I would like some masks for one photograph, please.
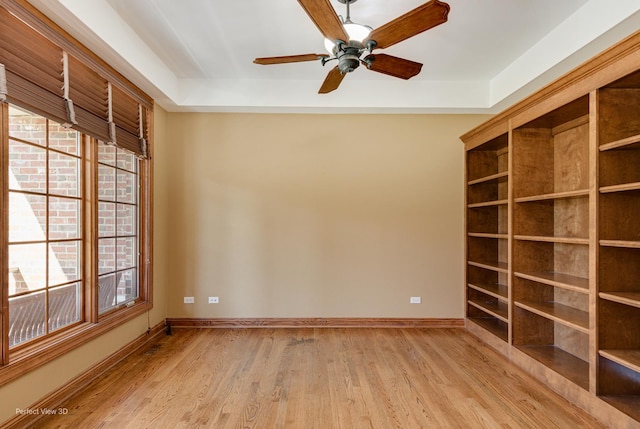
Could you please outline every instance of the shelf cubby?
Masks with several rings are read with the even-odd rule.
[[[470,207],[467,211],[467,230],[469,234],[476,233],[503,234],[507,234],[507,224],[506,220],[508,215],[507,210],[507,201],[505,200],[503,204],[496,204],[487,206],[475,207]]]
[[[637,307],[640,307],[640,248],[634,248],[611,246],[602,246],[601,243],[599,255],[599,297],[606,300],[618,302]]]
[[[619,242],[618,245],[623,245],[623,242],[628,242],[632,246],[640,241],[640,190],[624,192],[600,193],[599,215],[601,220],[600,225],[600,232],[599,236],[600,240],[604,240],[612,243]],[[640,171],[640,163],[635,167]]]
[[[588,192],[585,196],[581,189],[579,196],[540,199],[523,202],[517,202],[514,206],[514,218],[518,220],[514,225],[515,238],[522,237],[547,237],[580,238],[588,240],[589,236],[589,201]],[[576,195],[574,191],[571,195]]]
[[[588,362],[589,342],[589,335],[581,331],[573,329],[548,317],[532,312],[525,308],[517,305],[514,310],[513,324],[514,336],[513,343],[517,348],[531,357],[574,383],[585,390],[589,390],[589,366]]]
[[[589,101],[588,96],[584,96],[537,119],[529,122],[513,130],[513,170],[512,175],[514,200],[519,201],[524,198],[533,198],[568,192],[582,192],[589,188]]]

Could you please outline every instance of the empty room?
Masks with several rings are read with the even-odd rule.
[[[243,0],[0,0],[0,428],[291,428],[295,429],[532,428],[640,428],[640,22],[640,4],[634,0],[489,0],[478,2],[459,0]]]

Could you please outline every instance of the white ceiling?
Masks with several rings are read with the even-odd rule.
[[[34,5],[156,99],[168,111],[375,112],[470,112],[492,113],[504,108],[640,28],[640,0],[447,0],[451,8],[448,22],[391,47],[385,53],[423,63],[422,73],[406,81],[359,68],[345,78],[339,90],[321,96],[317,92],[332,64],[324,67],[318,62],[262,66],[251,63],[257,57],[324,52],[323,37],[298,3],[292,0],[28,0]],[[351,6],[351,20],[376,28],[422,4],[426,0],[360,0]],[[338,14],[345,15],[345,7],[336,0],[330,0]]]

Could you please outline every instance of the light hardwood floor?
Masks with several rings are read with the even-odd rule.
[[[462,329],[406,329],[332,328],[264,329],[174,329],[173,336],[164,336],[156,343],[136,353],[101,377],[85,390],[62,405],[69,414],[41,420],[37,428],[298,428],[302,429],[363,428],[385,429],[440,428],[601,428],[606,427],[549,390]]]

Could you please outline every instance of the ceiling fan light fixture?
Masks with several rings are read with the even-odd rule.
[[[367,38],[372,30],[372,28],[366,25],[348,22],[343,24],[345,30],[349,36],[350,41],[355,41],[360,43]],[[325,48],[329,53],[334,54],[334,50],[335,44],[332,40],[325,38],[324,43]]]

